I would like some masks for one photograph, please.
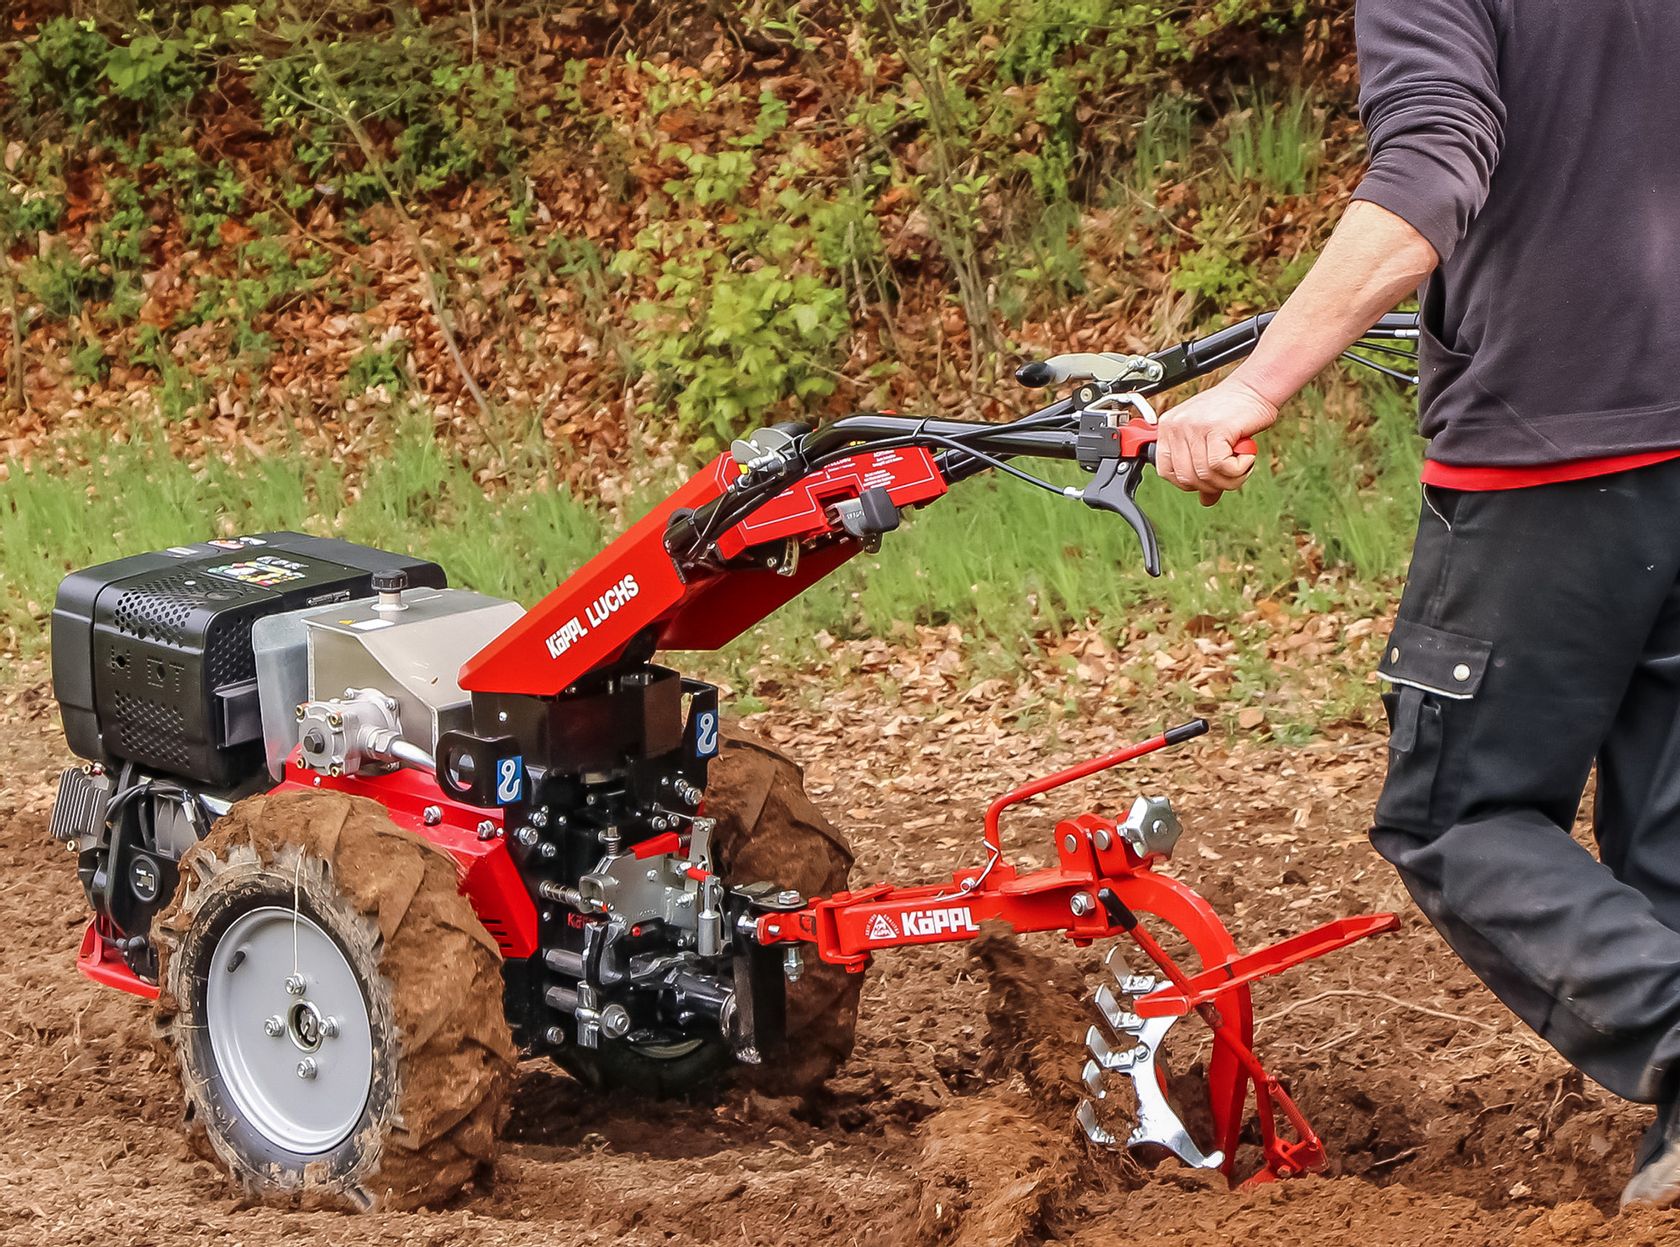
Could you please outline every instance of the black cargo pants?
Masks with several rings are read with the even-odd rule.
[[[1380,665],[1391,729],[1388,778],[1378,802],[1372,843],[1399,872],[1418,905],[1458,954],[1505,1004],[1586,1074],[1620,1096],[1651,1103],[1672,1100],[1680,1090],[1680,460],[1590,480],[1487,493],[1426,488],[1414,556],[1393,635]],[[1599,774],[1594,814],[1599,860],[1571,838],[1570,829],[1594,761]]]

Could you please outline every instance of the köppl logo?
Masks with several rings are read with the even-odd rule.
[[[928,937],[946,934],[973,933],[979,929],[973,920],[971,910],[964,905],[929,910],[907,911],[900,916],[898,928],[887,914],[877,914],[871,919],[866,928],[865,938],[873,942],[899,939],[901,927],[903,937]]]

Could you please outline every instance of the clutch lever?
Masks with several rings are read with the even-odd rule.
[[[1154,465],[1158,431],[1157,425],[1142,418],[1137,418],[1107,430],[1098,440],[1103,452],[1096,462],[1093,481],[1082,491],[1081,499],[1090,508],[1112,512],[1127,522],[1139,538],[1145,570],[1152,577],[1159,577],[1162,572],[1158,537],[1151,522],[1136,501],[1135,495],[1142,479],[1144,467]],[[1257,444],[1251,439],[1243,439],[1232,448],[1235,455],[1258,454]],[[1082,436],[1081,459],[1085,459],[1092,442]]]

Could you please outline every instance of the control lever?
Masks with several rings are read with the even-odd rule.
[[[1094,463],[1094,478],[1081,494],[1082,501],[1093,509],[1109,511],[1123,518],[1137,535],[1141,545],[1145,569],[1152,578],[1162,575],[1158,538],[1150,521],[1134,499],[1146,465],[1154,465],[1159,427],[1140,417],[1114,428],[1092,413],[1094,419],[1082,422],[1078,460],[1083,464]],[[1258,454],[1258,445],[1251,439],[1242,439],[1233,448],[1234,455]]]

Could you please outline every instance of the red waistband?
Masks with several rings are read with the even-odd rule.
[[[1593,458],[1546,465],[1518,467],[1481,467],[1450,465],[1426,459],[1422,471],[1422,482],[1427,485],[1466,491],[1487,491],[1520,488],[1584,479],[1639,468],[1680,458],[1680,447],[1628,455]]]

